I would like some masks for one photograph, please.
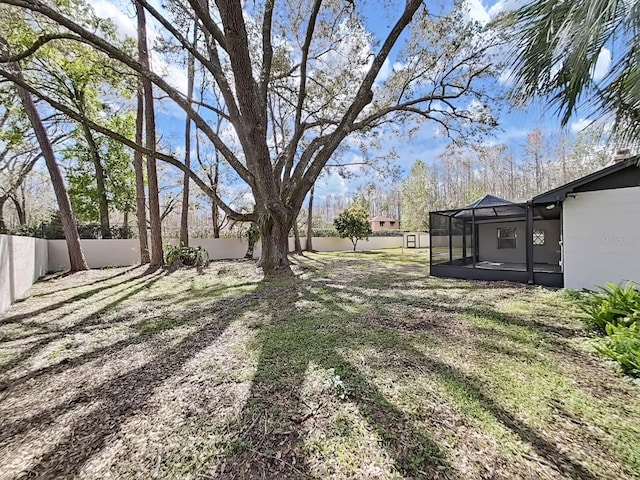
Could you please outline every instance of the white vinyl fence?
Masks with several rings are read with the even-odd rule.
[[[47,273],[48,265],[47,240],[18,236],[0,235],[0,313],[4,312],[13,302],[22,297],[37,279]]]

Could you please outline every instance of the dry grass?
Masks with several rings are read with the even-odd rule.
[[[365,254],[318,254],[296,257],[296,277],[263,282],[251,262],[214,262],[201,275],[187,270],[147,274],[143,269],[114,269],[50,278],[35,285],[30,297],[0,317],[0,478],[438,478],[447,479],[518,478],[637,478],[640,472],[640,389],[591,351],[575,310],[562,292],[505,283],[469,282],[429,278],[424,255],[396,251]]]

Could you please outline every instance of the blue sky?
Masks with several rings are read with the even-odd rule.
[[[561,130],[559,120],[543,101],[537,101],[525,109],[510,110],[506,104],[495,105],[502,110],[497,117],[499,127],[491,138],[485,139],[489,143],[505,143],[515,152],[522,151],[525,144],[527,133],[537,128],[544,133],[557,133]],[[439,155],[450,142],[447,138],[440,135],[434,125],[426,123],[422,125],[410,140],[401,138],[385,140],[381,153],[394,148],[398,155],[397,165],[405,175],[417,159],[430,163],[436,162]],[[158,128],[165,144],[171,144],[173,150],[179,152],[184,151],[184,115],[176,106],[163,101],[158,113]],[[93,0],[91,3],[99,16],[111,18],[124,35],[135,36],[135,26],[132,8],[116,0]],[[345,195],[354,192],[357,186],[375,178],[373,172],[363,173],[359,178],[346,180],[335,173],[330,173],[317,183],[316,193],[319,198],[333,193]],[[505,0],[486,2],[479,0],[467,0],[468,17],[484,25],[501,12],[515,8],[523,3],[522,0]],[[186,87],[186,74],[183,66],[175,65],[156,54],[153,59],[154,69],[163,71],[173,84],[184,91]],[[385,13],[379,16],[378,11],[369,10],[366,26],[375,33],[385,32],[395,19]],[[608,51],[604,51],[594,75],[596,79],[603,77],[612,61]],[[570,124],[568,131],[574,133],[588,124],[589,120],[578,115]],[[509,70],[494,80],[496,87],[502,88],[509,83]],[[358,150],[348,150],[344,155],[344,161],[357,160],[359,154]],[[391,61],[384,66],[389,70],[394,58],[392,52]]]

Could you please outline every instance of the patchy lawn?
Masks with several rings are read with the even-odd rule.
[[[357,478],[512,479],[535,478],[628,479],[640,476],[640,389],[592,351],[575,310],[562,292],[505,283],[488,283],[428,278],[425,253],[393,252],[318,254],[296,257],[298,277],[262,282],[253,264],[245,262],[213,262],[201,276],[194,271],[158,272],[146,275],[142,268],[93,271],[70,276],[54,276],[33,286],[30,297],[0,317],[0,478]]]

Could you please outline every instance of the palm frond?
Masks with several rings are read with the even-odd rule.
[[[512,53],[511,63],[515,73],[514,97],[524,102],[538,95],[547,96],[556,108],[563,125],[567,124],[578,106],[585,102],[597,106],[599,116],[616,116],[618,128],[626,130],[625,135],[634,137],[640,130],[638,66],[640,59],[640,9],[638,1],[624,0],[540,0],[528,4],[513,14],[511,20],[517,44]],[[603,48],[609,48],[616,60],[606,76],[597,82],[593,79],[595,68]]]

